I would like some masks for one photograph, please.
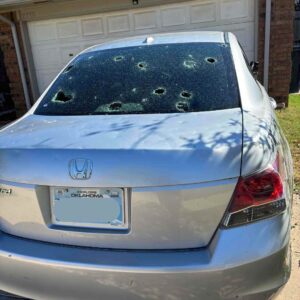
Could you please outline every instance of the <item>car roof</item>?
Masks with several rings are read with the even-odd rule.
[[[82,53],[85,53],[97,51],[109,49],[129,47],[136,46],[142,46],[146,44],[156,45],[159,44],[189,43],[225,43],[224,32],[208,31],[192,31],[190,32],[164,33],[137,36],[116,40],[93,46],[83,51]]]

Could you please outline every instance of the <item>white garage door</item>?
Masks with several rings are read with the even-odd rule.
[[[122,37],[159,32],[197,30],[211,30],[230,31],[236,34],[245,50],[250,60],[254,58],[255,44],[254,0],[197,0],[168,5],[164,5],[147,8],[107,13],[41,21],[29,22],[28,26],[30,39],[39,89],[41,93],[57,74],[73,56],[90,46]]]

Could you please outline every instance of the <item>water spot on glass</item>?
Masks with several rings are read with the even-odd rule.
[[[133,93],[137,93],[137,88],[133,88],[132,91]]]
[[[120,56],[116,56],[112,59],[116,62],[118,62],[124,60],[124,56],[118,55]]]
[[[185,68],[190,69],[195,69],[197,65],[196,61],[192,60],[184,60],[183,65]]]
[[[148,64],[145,62],[139,62],[137,65],[137,67],[141,70],[146,71],[147,69]]]
[[[90,56],[89,55],[88,60],[92,60],[90,59],[94,58],[93,54],[92,56]]]
[[[193,59],[193,55],[191,54],[189,54],[188,57],[192,59]]]
[[[143,103],[147,103],[148,102],[148,98],[144,98],[140,101]]]
[[[44,107],[48,107],[48,104],[47,103],[42,106]]]
[[[71,76],[67,79],[72,80],[74,78]]]
[[[159,87],[153,91],[153,94],[160,96],[166,94],[166,89],[163,87]]]
[[[214,58],[212,57],[208,57],[204,59],[206,60],[205,61],[211,64],[215,63],[216,62],[218,61]]]
[[[182,91],[180,94],[181,97],[185,99],[189,99],[192,98],[192,93],[188,91]]]

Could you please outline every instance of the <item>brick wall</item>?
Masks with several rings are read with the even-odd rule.
[[[0,20],[0,47],[3,53],[7,76],[8,76],[11,95],[12,99],[14,102],[17,113],[17,117],[23,115],[26,111],[26,107],[22,85],[19,70],[15,49],[14,45],[10,26]],[[5,17],[11,18],[11,14],[6,14]]]
[[[269,82],[269,94],[276,99],[278,103],[284,102],[287,106],[288,102],[288,97],[291,78],[291,73],[292,63],[291,56],[293,45],[293,31],[294,9],[294,0],[272,0],[271,28],[270,51]],[[259,72],[259,78],[262,83],[263,75],[264,49],[265,19],[265,0],[259,0],[259,44],[258,53],[260,65]]]

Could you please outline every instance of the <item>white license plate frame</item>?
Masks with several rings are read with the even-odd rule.
[[[123,188],[100,188],[64,187],[50,187],[50,195],[51,217],[52,225],[66,227],[86,228],[95,229],[125,230],[129,229],[128,220],[128,201],[127,194]],[[109,222],[91,222],[75,220],[68,220],[72,214],[78,214],[78,209],[74,208],[79,202],[79,207],[85,204],[85,209],[94,208],[96,202],[100,205],[100,201],[114,201],[113,207],[116,207],[116,202],[120,203],[119,212],[121,215],[116,219]],[[82,193],[90,194],[90,192],[97,193],[96,195],[103,195],[111,192],[111,196],[114,193],[118,193],[119,197],[98,198],[82,197],[74,197],[72,200],[68,197],[58,196],[57,191],[68,190],[68,193],[76,192],[78,196],[84,194]],[[68,209],[68,216],[62,217],[67,206],[70,210],[70,213]],[[59,206],[63,207],[61,203],[65,201],[66,208],[61,208],[59,212]],[[95,209],[92,211],[87,212],[90,213],[95,214]],[[93,205],[88,202],[91,200],[93,201]],[[100,210],[98,210],[98,211],[100,215]],[[70,203],[73,204],[71,207]]]

